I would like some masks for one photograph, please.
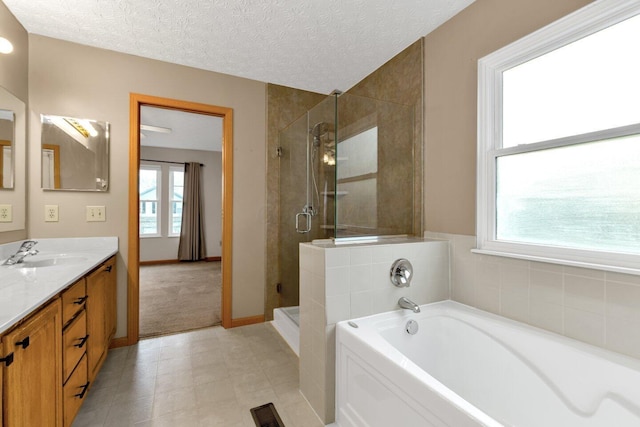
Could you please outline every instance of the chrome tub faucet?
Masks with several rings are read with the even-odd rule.
[[[419,313],[420,311],[420,307],[412,301],[405,297],[401,297],[398,301],[398,304],[401,308],[410,310],[414,312],[415,313]]]

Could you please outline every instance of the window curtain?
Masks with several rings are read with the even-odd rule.
[[[179,261],[196,261],[206,258],[206,251],[204,229],[203,202],[201,194],[201,166],[199,163],[191,162],[185,164],[184,187],[184,198],[178,256]]]

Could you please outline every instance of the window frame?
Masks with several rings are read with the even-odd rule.
[[[142,164],[138,167],[141,172],[143,170],[156,171],[156,197],[155,201],[156,205],[156,233],[148,234],[142,234],[140,231],[140,225],[138,233],[140,238],[153,238],[162,237],[162,211],[161,207],[162,199],[162,169],[159,165]],[[144,200],[140,198],[140,188],[138,188],[139,199],[139,203],[148,202],[153,202],[153,200]],[[139,204],[138,209],[139,223],[140,219],[141,209]]]
[[[617,137],[640,134],[640,123],[627,126],[565,137],[547,141],[502,148],[502,94],[502,72],[639,14],[640,6],[636,0],[599,0],[517,41],[478,60],[478,105],[476,222],[477,246],[472,252],[517,258],[640,275],[639,255],[533,244],[499,241],[496,237],[496,216],[497,158],[506,155],[511,155],[579,144]]]
[[[184,177],[184,166],[169,166],[169,179],[167,205],[167,216],[168,220],[167,225],[167,237],[179,237],[181,232],[173,233],[173,224],[174,214],[172,208],[173,202],[178,200],[173,198],[174,180],[173,172],[182,172]],[[184,196],[184,183],[183,185],[183,198]],[[182,216],[179,217],[182,218]]]

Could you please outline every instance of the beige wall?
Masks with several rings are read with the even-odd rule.
[[[476,159],[476,133],[477,61],[484,56],[532,32],[589,3],[589,0],[478,0],[425,38],[425,230],[468,235],[475,235]]]
[[[0,54],[0,85],[21,100],[26,104],[28,97],[28,53],[29,49],[27,32],[6,7],[4,3],[0,2],[0,28],[3,32],[0,35],[10,40],[14,46],[14,50],[11,54],[5,55]],[[27,236],[27,229],[23,230],[0,232],[0,244],[25,239]],[[20,178],[16,175],[18,185],[14,190],[7,190],[12,192],[12,199],[16,197],[22,200],[26,203],[26,199],[24,177]],[[24,173],[24,166],[16,165],[16,174]],[[24,210],[14,208],[14,212],[21,212]],[[0,192],[0,200],[4,198],[2,192]]]
[[[0,2],[0,22],[1,36],[10,40],[14,47],[14,51],[10,54],[0,56],[0,85],[25,102],[28,100],[28,60],[29,54],[28,35],[25,29],[2,2]]]
[[[131,92],[228,107],[234,109],[234,131],[233,264],[232,268],[233,290],[232,317],[237,318],[261,315],[264,309],[265,243],[265,97],[266,89],[264,83],[108,51],[30,34],[29,70],[30,112],[29,168],[32,177],[37,177],[40,169],[39,151],[40,147],[39,115],[43,113],[104,120],[111,122],[110,180],[108,193],[68,192],[44,192],[39,187],[39,179],[31,178],[29,188],[29,209],[31,213],[28,223],[29,236],[37,237],[118,236],[120,251],[118,259],[118,336],[124,336],[126,329],[127,246],[129,135],[129,96]],[[84,218],[86,205],[105,205],[107,222],[87,223]],[[45,223],[42,213],[44,204],[59,204],[59,223]]]

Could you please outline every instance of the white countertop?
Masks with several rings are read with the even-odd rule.
[[[38,241],[34,248],[38,250],[38,254],[26,257],[24,266],[19,264],[9,266],[1,265],[5,260],[16,252],[23,241],[0,245],[0,334],[6,331],[16,324],[60,292],[116,253],[118,249],[118,237],[91,237],[89,238],[80,238],[28,239]],[[57,257],[71,258],[73,262],[39,267],[25,267],[32,263]]]

